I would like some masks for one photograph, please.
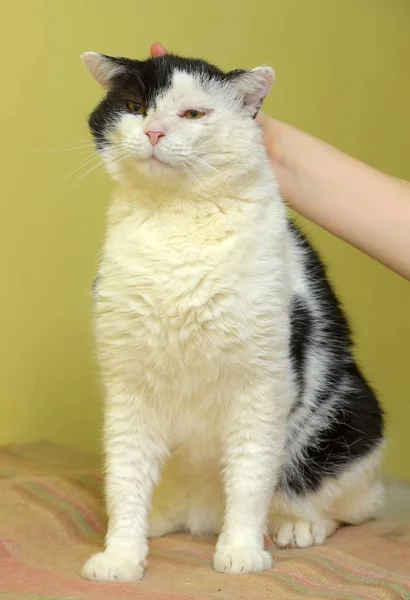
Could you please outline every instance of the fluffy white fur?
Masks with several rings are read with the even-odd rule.
[[[306,546],[324,541],[340,521],[358,521],[368,516],[381,493],[374,483],[374,472],[379,460],[377,452],[367,458],[365,466],[353,467],[336,482],[332,480],[317,493],[290,502],[274,490],[284,456],[286,424],[294,393],[289,356],[289,305],[292,289],[304,289],[303,275],[287,231],[285,209],[265,153],[260,130],[247,111],[261,102],[272,77],[265,68],[261,83],[259,70],[248,76],[241,94],[233,84],[223,87],[206,83],[187,73],[176,72],[171,86],[145,118],[125,113],[110,131],[111,145],[102,152],[108,168],[119,184],[108,217],[107,231],[96,294],[95,325],[98,354],[105,388],[106,493],[109,521],[105,551],[92,557],[84,567],[83,576],[95,580],[137,580],[142,576],[148,551],[147,538],[183,529],[197,533],[220,532],[213,566],[224,573],[260,572],[271,567],[271,555],[264,550],[264,533],[273,533],[279,546]],[[167,134],[153,147],[144,130],[159,124]],[[191,108],[207,112],[200,120],[186,120],[179,115]],[[311,386],[318,375],[318,365],[312,365]]]

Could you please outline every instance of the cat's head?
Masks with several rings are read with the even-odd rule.
[[[183,181],[188,179],[199,182],[227,170],[240,173],[260,157],[255,157],[255,146],[261,147],[260,131],[254,119],[274,80],[273,70],[269,67],[259,67],[248,71],[240,70],[225,73],[205,61],[168,55],[143,61],[111,57],[89,51],[81,56],[89,71],[105,90],[106,96],[88,118],[91,132],[110,172],[117,179],[137,177],[141,174],[155,181]]]

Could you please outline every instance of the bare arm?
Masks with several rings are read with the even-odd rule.
[[[410,280],[410,187],[408,183],[386,175],[348,156],[319,140],[288,125],[260,113],[258,119],[264,131],[265,141],[272,165],[288,204],[297,212],[377,260],[404,277]]]
[[[350,157],[321,141],[285,123],[279,122],[260,112],[258,119],[264,133],[265,144],[271,160],[271,164],[289,206],[308,219],[377,260],[405,278],[410,279],[410,184],[386,175]],[[156,56],[166,55],[166,50],[160,43],[151,45],[151,55]]]

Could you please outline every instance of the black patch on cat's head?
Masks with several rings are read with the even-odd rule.
[[[104,57],[120,67],[120,72],[112,77],[110,81],[110,88],[105,97],[91,114],[89,120],[89,126],[99,148],[104,145],[106,130],[119,114],[126,112],[126,102],[132,100],[142,104],[148,108],[155,106],[156,100],[171,84],[174,71],[179,70],[191,74],[200,76],[202,80],[225,82],[232,80],[245,71],[237,70],[225,73],[215,66],[203,60],[179,57],[171,54],[142,61],[121,58]]]

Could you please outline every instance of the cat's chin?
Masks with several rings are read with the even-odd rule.
[[[174,165],[168,162],[166,162],[155,157],[151,157],[147,159],[138,162],[138,169],[145,177],[157,180],[161,178],[165,180],[173,179],[177,179],[180,177],[181,173],[180,169]]]
[[[152,156],[141,158],[129,157],[124,161],[119,164],[110,161],[106,161],[106,165],[111,176],[114,180],[132,185],[142,183],[143,181],[151,183],[155,187],[170,186],[186,186],[187,182],[187,178],[186,171],[176,164]]]

